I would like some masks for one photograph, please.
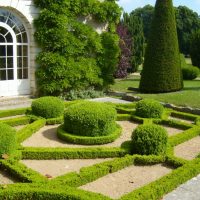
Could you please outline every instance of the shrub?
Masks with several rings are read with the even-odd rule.
[[[183,84],[181,72],[181,65],[180,61],[179,48],[177,36],[176,24],[174,10],[172,0],[157,0],[155,8],[154,18],[153,19],[150,36],[148,42],[145,55],[144,66],[141,74],[140,89],[142,92],[151,93],[168,92],[175,91],[179,90],[183,88]]]
[[[164,111],[164,108],[159,102],[152,99],[146,99],[142,100],[138,102],[137,101],[136,108],[136,112],[135,114],[140,117],[145,118],[161,118]]]
[[[192,36],[191,43],[191,48],[190,46],[191,50],[190,50],[191,52],[190,53],[192,61],[192,63],[193,65],[198,67],[199,69],[200,67],[200,53],[199,49],[200,45],[200,30],[198,31]]]
[[[31,108],[34,115],[43,117],[48,119],[49,118],[53,118],[58,117],[62,115],[64,111],[64,102],[58,98],[57,97],[45,96],[47,97],[42,97],[32,102]]]
[[[85,99],[96,98],[104,96],[104,92],[102,91],[98,91],[93,88],[90,88],[86,90],[72,90],[62,96],[65,100],[72,100]]]
[[[189,65],[182,68],[183,79],[186,80],[192,80],[198,77],[199,72],[199,68],[197,67],[191,66]]]
[[[78,103],[67,107],[66,111],[64,115],[64,129],[69,133],[77,135],[85,136],[89,136],[93,137],[98,136],[103,136],[108,135],[112,133],[116,127],[115,121],[117,116],[116,110],[109,105],[103,104],[104,103],[88,102],[84,102],[82,103]]]
[[[133,152],[136,153],[144,155],[148,155],[153,154],[157,155],[162,154],[166,152],[167,144],[167,138],[168,140],[167,132],[164,128],[158,125],[153,124],[149,124],[147,125],[141,125],[139,126],[133,131],[132,136],[132,144]]]
[[[16,132],[13,128],[6,124],[0,123],[0,139],[1,137],[0,142],[0,159],[3,154],[9,154],[13,153],[17,146]]]
[[[182,66],[182,68],[187,66],[186,60],[184,54],[180,54],[181,68]]]

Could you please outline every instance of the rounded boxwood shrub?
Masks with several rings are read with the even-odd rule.
[[[192,66],[189,65],[182,68],[183,79],[186,80],[193,80],[198,77],[199,73],[199,68]]]
[[[167,144],[168,137],[167,132],[164,128],[158,125],[153,124],[150,124],[146,125],[141,125],[139,126],[133,131],[132,136],[132,142],[133,152],[139,154],[144,155],[148,155],[152,154],[157,155],[162,154],[166,152]]]
[[[36,99],[38,100],[33,101],[31,107],[32,108],[32,112],[34,115],[43,117],[47,119],[50,118],[55,118],[61,116],[64,112],[64,102],[60,99],[56,97],[48,96],[44,97],[43,97]]]
[[[6,124],[0,123],[0,159],[3,154],[7,154],[9,155],[15,151],[17,144],[16,133],[15,129],[14,129],[8,125]]]
[[[152,99],[146,99],[142,100],[136,103],[136,112],[135,114],[140,117],[145,118],[161,118],[164,111],[164,108],[159,102]]]
[[[101,103],[93,102],[81,102],[83,103],[79,103],[69,106],[66,110],[64,116],[64,128],[66,132],[77,135],[84,136],[95,137],[99,136],[103,136],[111,134],[116,128],[116,124],[115,121],[117,116],[117,112],[116,111],[112,106]]]

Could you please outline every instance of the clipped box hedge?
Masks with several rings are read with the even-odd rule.
[[[16,132],[13,128],[6,124],[0,123],[0,158],[1,158],[3,154],[7,154],[9,155],[11,154],[16,150],[17,146]]]
[[[116,127],[114,131],[108,135],[98,136],[94,137],[84,136],[80,136],[68,133],[64,130],[64,126],[62,124],[57,130],[57,134],[58,138],[65,141],[69,143],[77,144],[88,145],[98,145],[110,143],[114,141],[120,136],[122,128],[118,125],[116,123]]]
[[[31,107],[33,115],[40,116],[47,119],[52,118],[60,117],[63,113],[64,111],[64,102],[60,99],[56,97],[49,96],[43,97],[36,99],[38,100],[33,101]]]

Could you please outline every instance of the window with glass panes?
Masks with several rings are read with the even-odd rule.
[[[13,37],[9,30],[2,26],[0,26],[0,81],[8,80],[21,79],[28,79],[28,40],[26,31],[24,26],[20,21],[18,18],[8,11],[3,9],[0,9],[0,22],[9,26],[13,32],[15,38],[13,38]],[[17,70],[17,73],[13,73],[15,72],[13,71]],[[14,68],[15,65],[17,69],[15,69]]]

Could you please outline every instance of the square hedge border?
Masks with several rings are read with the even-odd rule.
[[[200,173],[200,156],[191,161],[178,158],[173,155],[173,148],[177,145],[193,138],[200,134],[200,127],[199,125],[200,117],[196,115],[174,111],[168,109],[163,119],[144,119],[134,115],[135,103],[127,105],[119,104],[113,104],[109,103],[117,109],[118,113],[118,120],[128,120],[136,122],[140,124],[151,123],[167,125],[176,128],[180,128],[185,131],[169,138],[169,144],[166,156],[149,156],[131,155],[130,145],[130,141],[125,146],[112,148],[106,147],[93,148],[93,147],[75,149],[69,148],[45,148],[23,147],[19,144],[29,137],[46,124],[56,124],[62,123],[62,118],[46,120],[42,118],[38,118],[31,116],[22,116],[10,119],[2,120],[0,122],[6,123],[12,126],[23,125],[27,125],[17,132],[19,147],[16,154],[6,160],[0,159],[0,169],[5,170],[22,183],[9,185],[0,185],[0,199],[11,199],[15,200],[32,199],[67,199],[71,200],[104,199],[112,199],[103,195],[85,191],[78,189],[77,187],[95,180],[108,174],[115,172],[132,165],[151,165],[161,163],[174,168],[172,172],[128,194],[121,197],[120,200],[134,200],[159,199],[165,194],[171,191],[181,184],[192,178]],[[79,173],[71,172],[50,180],[46,177],[18,162],[20,159],[35,159],[39,160],[52,159],[70,159],[107,158],[114,158],[105,162],[82,168]],[[22,115],[26,113],[27,109],[16,109],[7,111],[0,111],[0,118],[18,115]],[[174,120],[167,120],[169,115],[176,117],[193,120],[195,124],[190,124]],[[66,107],[70,104],[66,102]]]

